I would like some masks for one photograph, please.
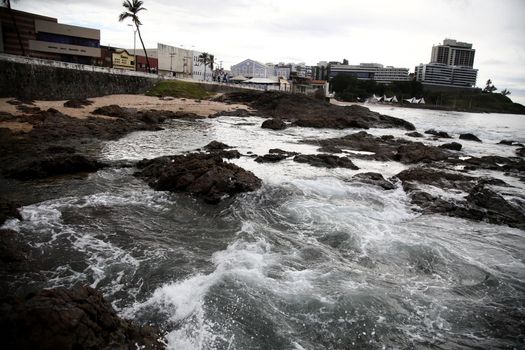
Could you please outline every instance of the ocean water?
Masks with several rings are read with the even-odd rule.
[[[359,172],[376,171],[389,178],[407,167],[399,163],[354,160],[360,170],[317,168],[287,160],[274,164],[258,164],[252,156],[266,154],[270,148],[317,154],[317,147],[300,141],[342,136],[356,131],[291,128],[279,132],[260,128],[261,118],[224,117],[212,120],[168,121],[163,131],[133,133],[117,141],[105,143],[101,156],[104,161],[137,160],[195,150],[215,139],[237,148],[244,156],[232,162],[252,171],[263,180],[263,188],[211,206],[186,195],[154,191],[133,175],[134,168],[108,168],[89,175],[87,179],[65,178],[31,183],[32,191],[54,198],[22,208],[23,221],[11,220],[5,225],[18,231],[39,252],[44,279],[25,275],[11,287],[21,290],[39,287],[70,286],[81,282],[101,290],[121,316],[163,328],[169,349],[522,349],[525,345],[525,231],[512,228],[437,215],[422,215],[414,210],[400,184],[389,191],[350,180]],[[468,131],[483,139],[483,143],[462,141],[464,155],[493,155],[512,156],[515,148],[497,144],[502,138],[525,142],[525,116],[447,112],[371,106],[375,111],[412,121],[420,132],[432,128],[457,135]],[[485,171],[477,174],[501,178],[513,185],[504,195],[523,197],[525,184],[500,173]],[[370,129],[370,134],[402,136],[406,131],[394,129]],[[439,195],[460,198],[463,193],[447,193],[435,188],[427,189]],[[432,145],[444,142],[424,140]]]

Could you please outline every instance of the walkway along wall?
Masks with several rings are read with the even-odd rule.
[[[143,93],[155,85],[159,80],[158,75],[141,72],[126,71],[115,69],[47,60],[0,54],[0,97],[14,97],[30,99],[51,100],[62,100],[76,98],[86,98],[114,94],[136,94]]]

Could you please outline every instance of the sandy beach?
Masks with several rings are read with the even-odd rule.
[[[63,107],[66,100],[48,101],[34,101],[34,105],[42,110],[53,108],[71,117],[83,119],[92,116],[103,118],[108,118],[91,114],[96,109],[100,107],[115,104],[122,107],[135,108],[138,110],[148,110],[152,109],[170,111],[174,112],[181,111],[189,113],[193,113],[205,117],[218,112],[240,109],[250,109],[246,106],[241,104],[228,104],[207,100],[198,100],[182,98],[162,99],[153,96],[139,95],[124,94],[120,95],[112,95],[90,98],[88,99],[94,103],[83,108],[73,108]],[[0,122],[0,128],[7,128],[17,132],[27,132],[31,130],[31,124],[5,120]],[[17,116],[25,114],[14,105],[6,102],[15,98],[0,98],[0,112],[5,112]]]

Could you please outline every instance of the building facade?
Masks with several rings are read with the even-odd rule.
[[[118,49],[113,52],[112,53],[112,67],[114,68],[130,70],[135,70],[135,55],[130,54],[130,53],[123,49]]]
[[[478,70],[473,68],[475,52],[470,43],[461,42],[451,39],[444,39],[443,44],[437,45],[432,47],[431,62],[427,64],[421,64],[415,67],[415,78],[423,84],[427,85],[449,87],[470,88],[475,87],[476,83]]]
[[[24,55],[33,57],[85,64],[92,64],[101,57],[100,42],[100,30],[58,23],[58,19],[15,10],[10,10],[4,7],[0,7],[0,25],[2,34],[1,39],[3,52],[16,55]]]
[[[472,43],[459,42],[453,39],[445,39],[442,44],[433,46],[432,50],[430,63],[439,63],[451,66],[460,66],[473,67],[474,61],[475,51],[472,47]]]
[[[256,61],[249,59],[247,59],[231,67],[231,75],[236,76],[241,75],[247,78],[267,78],[276,76],[275,69],[273,66],[269,66]]]
[[[329,76],[331,79],[339,74],[344,74],[352,76],[360,80],[376,80],[378,83],[389,84],[395,81],[408,81],[408,68],[401,68],[390,66],[383,66],[382,64],[374,63],[362,63],[358,65],[353,65],[331,64]]]
[[[199,81],[213,81],[213,70],[211,64],[204,65],[204,64],[200,62],[199,58],[203,52],[196,51],[192,51],[192,79]]]

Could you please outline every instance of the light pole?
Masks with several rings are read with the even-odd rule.
[[[173,56],[177,55],[172,51],[169,55],[170,55],[170,71],[172,76],[173,76],[172,65]]]
[[[131,26],[133,30],[134,36],[134,46],[133,50],[134,56],[134,66],[135,72],[137,69],[137,62],[136,45],[136,29],[132,24],[128,24],[128,26]]]

